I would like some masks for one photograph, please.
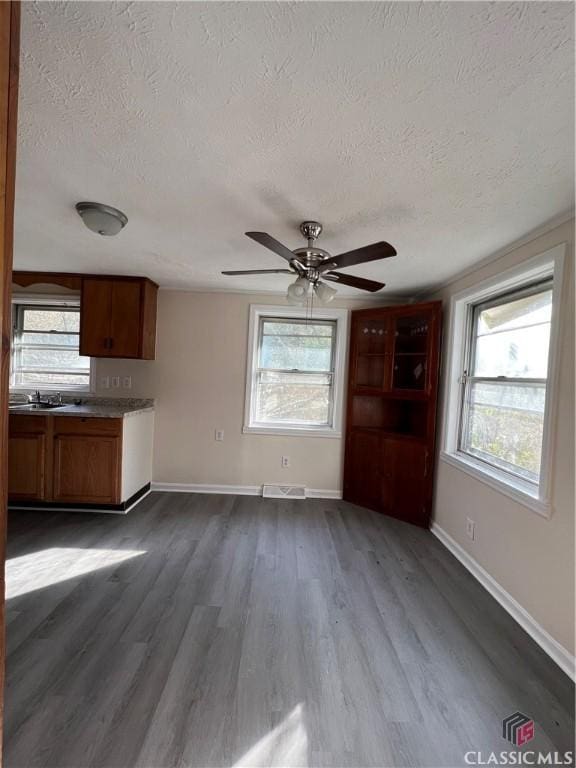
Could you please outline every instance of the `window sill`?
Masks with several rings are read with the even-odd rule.
[[[342,438],[342,433],[332,429],[326,428],[316,428],[310,427],[308,428],[272,426],[255,426],[245,425],[242,430],[244,434],[274,435],[279,436],[308,437],[333,438]]]
[[[496,470],[492,470],[487,466],[476,461],[472,458],[459,453],[451,453],[443,451],[440,457],[443,461],[465,472],[471,476],[514,500],[545,518],[549,518],[551,513],[551,505],[549,501],[532,495],[522,482],[515,483],[511,478],[504,479],[501,473]]]
[[[83,396],[94,395],[96,389],[92,388],[82,388],[84,389],[67,388],[62,386],[59,388],[48,388],[44,387],[36,388],[11,386],[9,389],[9,394],[27,395],[36,393],[35,392],[39,389],[42,395],[55,395],[59,393],[65,396]]]

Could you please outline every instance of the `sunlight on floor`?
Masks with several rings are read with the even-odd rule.
[[[116,565],[126,560],[145,554],[146,551],[79,548],[60,548],[56,547],[35,552],[6,560],[6,599],[12,598],[108,567]]]
[[[308,740],[303,718],[303,704],[298,704],[292,711],[280,724],[261,739],[234,764],[233,768],[265,768],[301,766],[307,766],[307,754]]]

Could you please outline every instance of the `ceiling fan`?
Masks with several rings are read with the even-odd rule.
[[[322,224],[314,221],[305,221],[300,226],[300,231],[308,242],[307,246],[291,250],[270,235],[264,232],[245,232],[246,235],[286,260],[289,268],[279,269],[234,270],[222,271],[224,275],[283,274],[296,274],[297,278],[288,288],[287,297],[289,302],[295,304],[305,303],[311,285],[319,300],[324,303],[331,301],[336,293],[335,289],[323,281],[343,284],[367,291],[374,292],[383,288],[386,284],[332,270],[395,256],[397,252],[389,243],[382,241],[334,256],[314,244],[322,231]]]

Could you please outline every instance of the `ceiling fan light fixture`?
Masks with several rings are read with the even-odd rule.
[[[128,222],[128,218],[122,211],[104,204],[93,202],[78,202],[75,207],[86,227],[95,233],[104,236],[113,236],[119,233]]]
[[[314,290],[319,301],[324,304],[331,302],[334,298],[337,292],[338,291],[325,283],[318,281],[314,286]]]
[[[306,299],[300,299],[292,297],[289,293],[286,297],[288,304],[295,306],[305,306],[306,302]]]
[[[288,286],[287,297],[290,303],[305,303],[308,294],[310,283],[306,277],[298,277],[295,281]]]

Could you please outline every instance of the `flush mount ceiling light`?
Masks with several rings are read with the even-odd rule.
[[[87,228],[100,235],[107,236],[113,236],[119,233],[128,221],[127,216],[119,210],[104,204],[93,202],[80,202],[75,205],[77,211]]]

